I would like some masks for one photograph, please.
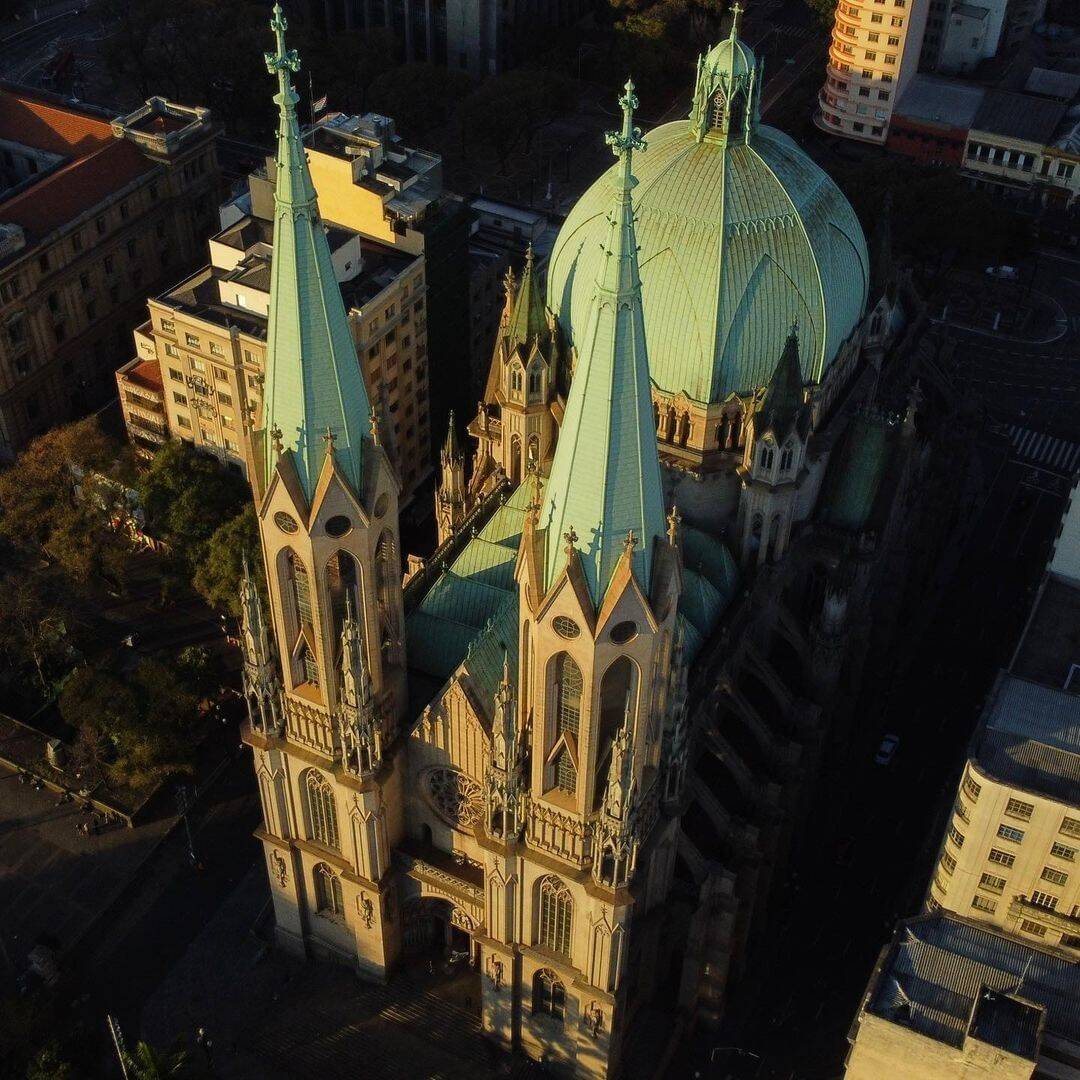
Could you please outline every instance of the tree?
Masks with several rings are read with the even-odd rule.
[[[394,118],[398,130],[411,138],[417,138],[446,123],[456,106],[469,92],[473,82],[467,74],[431,64],[412,63],[389,69],[371,82],[367,98],[369,107]]]
[[[26,1080],[76,1080],[78,1073],[58,1041],[54,1039],[39,1051],[27,1067]]]
[[[159,1050],[144,1041],[139,1041],[132,1052],[128,1052],[126,1063],[129,1080],[166,1080],[170,1077],[183,1076],[188,1070],[188,1054],[182,1050]]]
[[[807,6],[820,24],[826,27],[831,27],[834,22],[836,7],[836,0],[804,0]]]
[[[163,445],[140,480],[139,492],[149,531],[167,542],[175,555],[192,571],[201,562],[207,542],[218,528],[241,512],[251,499],[245,480],[215,459],[196,450],[181,440],[169,440]]]
[[[59,667],[72,656],[73,649],[69,634],[69,613],[60,599],[61,592],[54,577],[31,568],[22,567],[0,576],[0,644],[0,655],[7,657],[9,669],[21,669],[32,665],[41,691],[46,692]]]
[[[249,505],[243,512],[222,525],[214,532],[205,548],[204,556],[195,571],[193,582],[194,588],[214,610],[226,612],[234,616],[240,616],[239,587],[242,575],[243,558],[246,553],[250,570],[261,584],[262,576],[257,518],[253,504]]]
[[[33,440],[10,468],[0,475],[0,533],[14,548],[59,567],[75,586],[82,587],[98,576],[117,586],[122,581],[129,548],[127,540],[110,524],[117,514],[124,489],[103,479],[116,457],[116,445],[101,432],[94,417],[51,431]]]

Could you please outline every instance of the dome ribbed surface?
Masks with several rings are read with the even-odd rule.
[[[722,145],[712,140],[695,141],[685,120],[660,127],[647,134],[648,150],[635,165],[639,183],[635,195],[645,325],[652,382],[661,389],[699,402],[720,401],[732,392],[746,393],[768,383],[793,322],[798,320],[804,379],[818,382],[864,311],[869,280],[866,241],[854,212],[832,180],[785,134],[758,122],[747,144]],[[562,227],[550,259],[548,299],[571,343],[583,328],[600,258],[612,183],[606,173],[580,199]]]

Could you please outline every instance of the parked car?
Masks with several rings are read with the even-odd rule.
[[[1005,265],[994,267],[987,267],[985,271],[986,275],[1004,280],[1017,280],[1020,275],[1016,267]]]
[[[894,734],[887,734],[883,739],[875,755],[874,760],[876,764],[884,766],[890,763],[898,747],[900,740],[898,736]]]

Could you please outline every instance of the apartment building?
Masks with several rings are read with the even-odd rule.
[[[210,264],[148,302],[149,317],[135,332],[135,357],[118,372],[117,381],[129,437],[139,452],[149,455],[169,436],[184,439],[246,473],[248,434],[260,420],[270,290],[273,220],[246,213],[209,240]],[[403,484],[402,500],[406,502],[431,471],[426,292],[423,257],[367,240],[352,230],[328,224],[327,237],[368,392],[379,418],[380,431]]]
[[[1075,676],[1075,643],[1080,632],[1080,502],[1074,498],[1026,629],[1009,669],[1001,672],[986,704],[970,748],[927,897],[928,910],[947,909],[1000,927],[1027,941],[1060,948],[1080,958],[1080,681]]]
[[[129,334],[146,296],[196,264],[205,237],[212,228],[221,185],[215,149],[216,128],[207,109],[183,107],[155,97],[130,114],[113,120],[48,94],[0,86],[0,460],[10,459],[29,439],[54,425],[82,416],[111,397],[116,369],[128,353]]]
[[[820,93],[815,122],[824,131],[873,143],[884,144],[894,106],[912,77],[916,74],[928,9],[926,0],[839,0],[830,45],[825,84]]]

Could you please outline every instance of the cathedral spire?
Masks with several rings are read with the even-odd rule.
[[[783,352],[767,386],[760,413],[760,421],[755,424],[755,433],[759,435],[767,430],[772,430],[779,440],[783,440],[800,417],[804,407],[803,379],[799,351],[797,320],[791,327]]]
[[[640,585],[648,590],[654,541],[665,534],[664,504],[652,409],[632,194],[636,182],[632,170],[632,152],[646,148],[640,130],[632,123],[637,102],[631,81],[620,98],[623,114],[622,130],[605,135],[618,160],[602,261],[579,346],[575,373],[540,515],[541,526],[548,529],[544,584],[549,587],[565,564],[559,537],[570,531],[595,605],[599,606],[631,530],[639,541],[632,553],[632,566]]]
[[[534,252],[531,242],[527,250],[525,266],[513,308],[508,333],[508,342],[511,348],[517,345],[524,345],[539,338],[547,328],[547,323],[542,296],[534,267]]]
[[[290,458],[306,496],[311,499],[325,455],[321,437],[328,429],[333,431],[335,464],[358,492],[361,487],[361,461],[369,403],[306,159],[296,109],[298,98],[290,77],[301,66],[296,52],[285,47],[286,20],[279,3],[275,5],[270,26],[276,37],[276,51],[266,54],[267,69],[278,78],[278,91],[274,97],[279,113],[274,185],[275,203],[264,400],[263,432],[279,431],[284,454]],[[274,446],[264,435],[260,456],[266,489],[279,459]]]

